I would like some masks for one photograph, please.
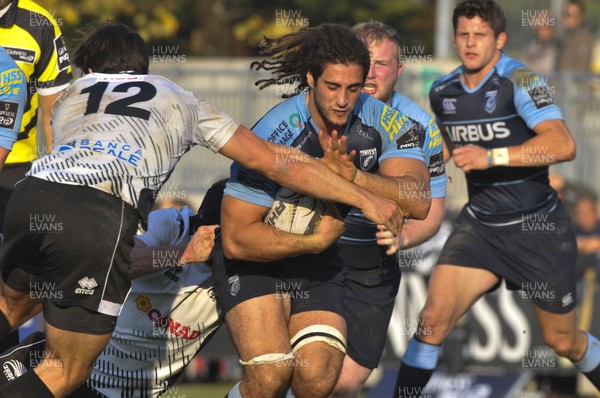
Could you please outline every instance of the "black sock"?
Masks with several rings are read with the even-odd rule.
[[[435,369],[424,369],[410,366],[401,361],[401,363],[395,389],[398,398],[406,398],[421,397],[424,388],[430,379]]]
[[[34,371],[29,371],[8,384],[0,388],[0,397],[11,398],[54,398],[53,394]]]
[[[11,327],[4,313],[0,311],[0,342],[7,336],[11,333]],[[17,343],[18,345],[18,341],[17,339]]]
[[[600,365],[596,367],[596,368],[589,372],[585,373],[583,373],[590,381],[596,388],[599,392],[600,390]]]

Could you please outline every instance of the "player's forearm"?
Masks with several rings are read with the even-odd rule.
[[[326,248],[316,235],[304,235],[294,234],[278,230],[272,226],[261,222],[256,222],[239,229],[223,228],[222,233],[224,253],[227,258],[241,260],[257,262],[269,262],[297,255],[321,252]]]
[[[488,161],[494,166],[526,167],[545,166],[575,159],[576,145],[563,121],[549,121],[541,124],[541,127],[536,128],[537,135],[526,141],[522,145],[494,149],[488,152]]]
[[[367,199],[363,189],[350,182],[336,174],[324,164],[320,161],[298,151],[294,161],[288,156],[285,162],[279,162],[277,168],[273,174],[267,177],[277,183],[290,189],[312,197],[347,204],[362,209]]]
[[[431,197],[428,179],[422,179],[416,176],[389,177],[358,171],[354,181],[355,184],[366,189],[379,196],[392,200],[397,203],[402,210],[405,218],[414,219],[424,219],[427,215],[431,202]]]
[[[165,246],[143,247],[135,247],[132,252],[131,257],[132,262],[130,272],[130,279],[135,279],[152,273],[170,268],[177,267],[182,265],[180,260],[181,256],[185,249],[185,245],[180,245],[176,246]]]
[[[444,198],[432,198],[432,204],[426,219],[422,220],[410,220],[406,222],[400,235],[401,249],[408,249],[421,244],[433,237],[439,230],[445,214],[445,204]]]

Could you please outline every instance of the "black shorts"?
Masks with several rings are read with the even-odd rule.
[[[344,317],[344,282],[347,272],[338,255],[337,247],[333,246],[324,252],[316,255],[310,254],[287,258],[282,260],[268,263],[251,262],[226,259],[223,254],[222,242],[218,232],[213,250],[211,254],[213,277],[219,305],[223,316],[231,309],[242,302],[258,297],[271,294],[288,294],[291,300],[291,315],[307,311],[329,311]]]
[[[512,290],[521,290],[521,299],[534,303],[544,310],[554,313],[567,313],[576,306],[576,291],[575,286],[577,249],[575,233],[571,220],[563,205],[559,203],[553,212],[525,215],[520,223],[504,226],[491,226],[483,224],[468,213],[465,207],[457,219],[455,228],[443,248],[437,264],[444,264],[485,269],[506,280],[507,287]]]
[[[25,174],[31,169],[32,163],[27,162],[21,163],[5,164],[0,174],[0,235],[3,230],[6,208],[10,197],[14,189],[15,184],[19,181],[25,178]]]
[[[32,177],[28,177],[17,185],[7,207],[4,238],[0,252],[0,268],[3,279],[11,288],[28,293],[31,300],[43,302],[45,320],[60,329],[93,334],[104,334],[112,331],[130,287],[130,254],[132,250],[139,217],[135,209],[116,197],[89,187],[53,183]]]
[[[387,332],[394,306],[395,299],[400,285],[401,275],[397,255],[388,256],[384,253],[388,246],[370,245],[355,245],[339,244],[340,255],[348,269],[348,275],[345,285],[345,303],[347,330],[347,353],[355,362],[364,367],[372,369],[378,367],[384,348],[387,337]]]

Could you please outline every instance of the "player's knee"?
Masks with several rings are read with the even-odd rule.
[[[332,397],[336,398],[357,397],[363,385],[372,371],[371,369],[361,367],[356,369],[348,370],[344,364],[340,375],[337,381],[333,392]]]
[[[250,396],[283,396],[289,387],[294,369],[283,362],[279,363],[246,367],[245,370],[244,382],[250,391]]]
[[[318,348],[319,355],[312,355],[308,349],[300,351],[295,361],[292,387],[297,398],[310,397],[327,397],[333,390],[335,386],[341,370],[344,354],[338,350],[329,346]],[[317,346],[324,344],[313,343],[311,348],[317,348]]]

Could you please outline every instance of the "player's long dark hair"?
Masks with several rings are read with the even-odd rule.
[[[506,31],[506,20],[505,15],[501,7],[493,0],[466,0],[456,6],[453,13],[453,22],[454,32],[456,32],[459,17],[463,16],[469,19],[473,18],[477,16],[489,23],[494,32],[495,38],[501,33]]]
[[[359,64],[363,69],[363,82],[369,72],[370,62],[369,52],[360,37],[346,27],[336,24],[327,23],[314,27],[305,28],[297,32],[285,35],[277,39],[265,38],[260,46],[261,54],[271,58],[265,60],[252,62],[251,69],[272,71],[272,77],[267,79],[259,79],[255,84],[261,89],[274,85],[291,84],[297,86],[292,94],[282,94],[283,98],[290,97],[303,91],[308,87],[306,75],[307,71],[311,73],[316,82],[321,75],[326,64]]]
[[[90,67],[94,72],[105,73],[125,73],[148,74],[149,58],[144,41],[140,35],[132,29],[121,23],[112,21],[91,24],[89,31],[85,33],[74,53],[73,64],[87,74]]]

